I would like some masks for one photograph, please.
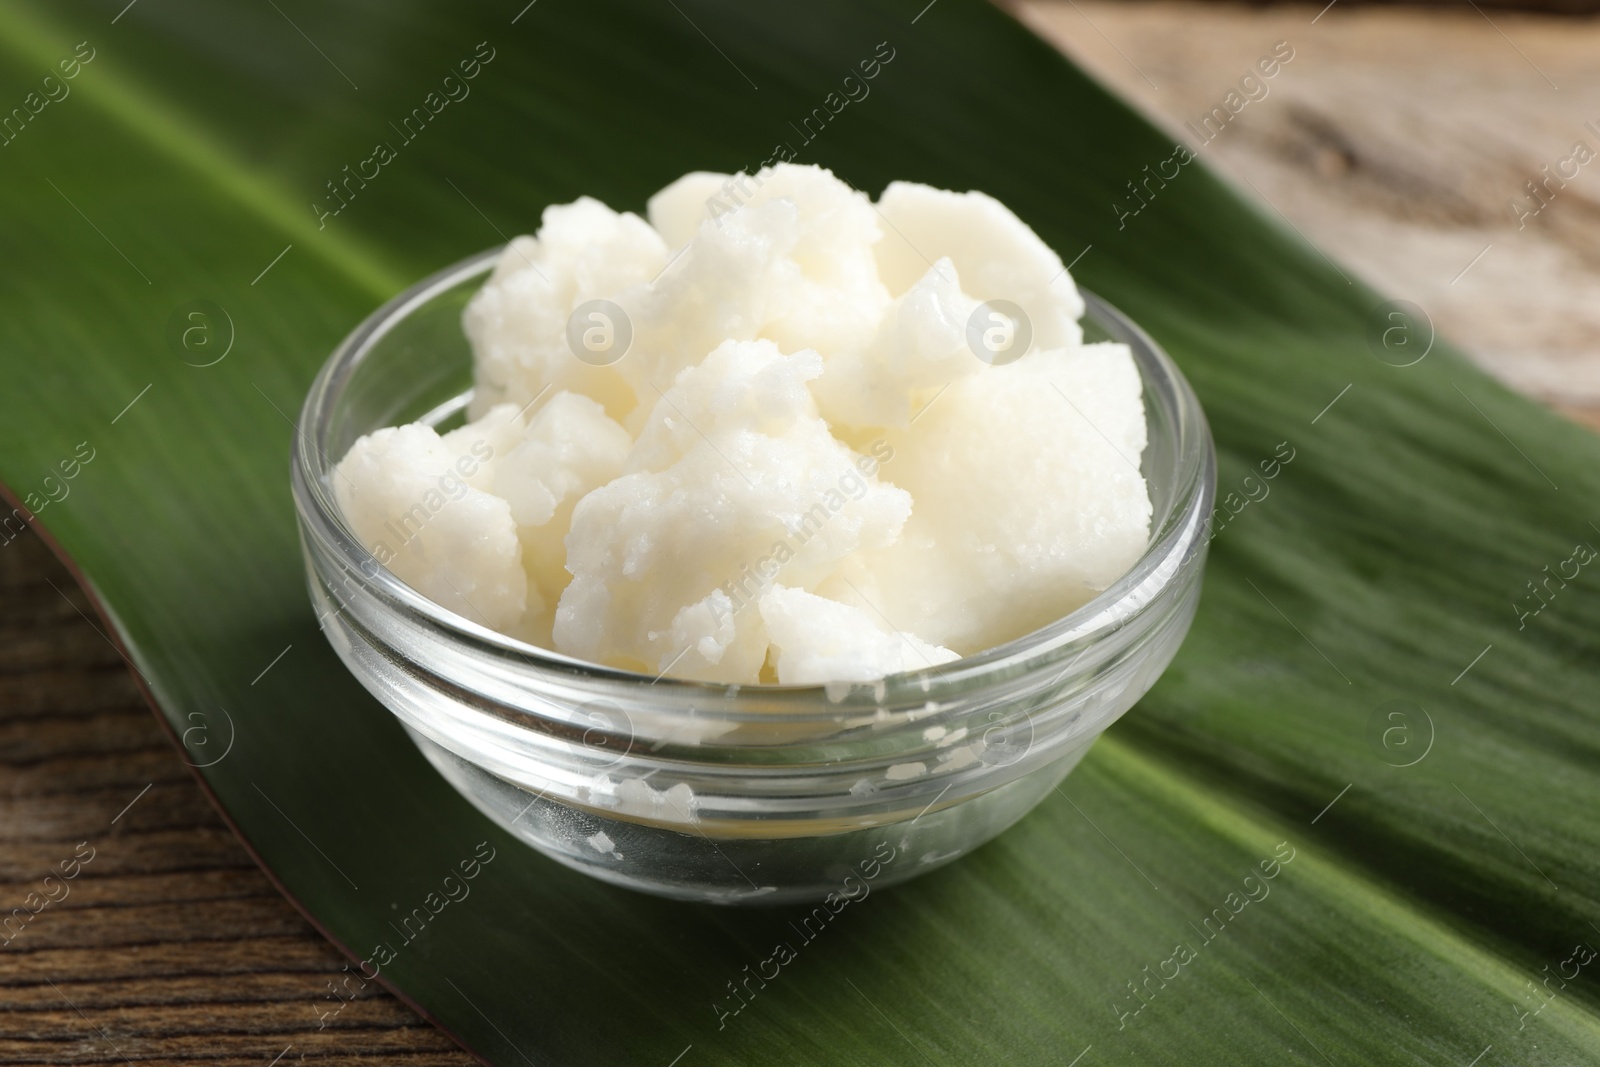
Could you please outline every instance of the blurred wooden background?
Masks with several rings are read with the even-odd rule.
[[[1438,328],[1506,384],[1600,428],[1600,158],[1547,187],[1548,204],[1520,227],[1512,202],[1534,205],[1526,183],[1544,181],[1580,140],[1600,156],[1600,21],[1513,13],[1464,3],[1443,9],[1322,4],[1260,7],[1170,2],[1126,3],[1042,0],[1009,6],[1031,25],[1192,148],[1202,143],[1183,123],[1197,124],[1279,40],[1288,42],[1295,55],[1268,84],[1268,96],[1247,104],[1199,154],[1249,197],[1263,196],[1326,254],[1390,296],[1424,307]]]
[[[1037,0],[1012,9],[1175,134],[1212,108],[1277,40],[1290,42],[1296,56],[1200,155],[1253,197],[1252,185],[1323,251],[1383,290],[1423,306],[1440,328],[1507,384],[1600,427],[1600,161],[1580,170],[1523,229],[1508,205],[1583,140],[1600,152],[1600,74],[1600,23],[1460,4],[1436,9],[1358,5],[1251,7],[1209,3]],[[322,1030],[317,1015],[332,1006],[326,986],[344,962],[276,892],[223,825],[154,721],[65,570],[29,534],[0,550],[0,912],[20,904],[49,869],[86,840],[97,850],[65,901],[42,912],[0,954],[0,1063],[272,1064],[297,1062],[465,1065],[472,1060],[375,985]]]

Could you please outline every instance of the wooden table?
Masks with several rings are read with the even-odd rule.
[[[81,841],[95,851],[63,900],[41,911],[0,951],[0,1063],[217,1064],[261,1067],[283,1052],[280,1066],[305,1060],[335,1064],[463,1065],[477,1062],[374,984],[320,1031],[318,1014],[329,1006],[327,985],[346,961],[281,897],[227,829],[151,715],[120,656],[89,617],[86,599],[39,539],[29,532],[0,549],[0,915],[22,905],[50,868],[72,857]]]
[[[1581,137],[1600,150],[1600,137],[1583,126],[1600,116],[1600,26],[1509,14],[1332,7],[1313,23],[1318,9],[1110,3],[1026,3],[1019,13],[1176,134],[1218,102],[1252,63],[1280,40],[1290,41],[1296,56],[1201,154],[1253,196],[1252,187],[1324,251],[1385,290],[1426,307],[1439,326],[1506,382],[1600,426],[1600,162],[1573,179],[1520,231],[1507,203]],[[0,1063],[268,1064],[272,1062],[467,1064],[471,1059],[376,986],[319,1031],[327,984],[344,962],[277,893],[226,829],[162,734],[66,573],[30,534],[0,549],[0,913],[20,904],[47,870],[88,840],[96,852],[67,899],[46,909],[0,951]]]
[[[1225,4],[1080,2],[1010,4],[1022,18],[1178,138],[1272,214],[1286,218],[1323,252],[1379,290],[1422,306],[1440,330],[1508,385],[1600,428],[1600,158],[1546,191],[1548,204],[1531,217],[1512,210],[1513,202],[1533,206],[1525,183],[1545,180],[1581,139],[1600,157],[1600,22],[1461,7],[1420,9],[1321,4],[1258,8]],[[1192,130],[1280,40],[1295,56],[1208,143]]]

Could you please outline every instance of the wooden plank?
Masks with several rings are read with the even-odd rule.
[[[0,941],[0,1064],[266,1064],[283,1052],[282,1065],[308,1058],[332,1064],[374,1063],[451,1067],[476,1062],[374,984],[346,1003],[329,992],[328,982],[343,979],[345,960],[280,896],[215,813],[137,693],[122,660],[69,601],[85,604],[68,574],[31,533],[0,547],[0,920],[41,888],[43,878],[86,841],[95,852],[62,897]]]
[[[1600,23],[1461,7],[1423,10],[1319,3],[1260,7],[1214,4],[1032,1],[1014,7],[1022,18],[1188,145],[1271,214],[1282,213],[1319,249],[1384,293],[1422,306],[1437,327],[1509,386],[1600,428],[1600,176],[1600,159],[1548,187],[1548,204],[1531,218],[1514,213],[1511,203],[1531,204],[1526,183],[1543,180],[1581,141],[1600,154]],[[1241,108],[1208,142],[1200,120],[1239,89],[1239,81],[1282,40],[1294,54]],[[1124,235],[1133,241],[1148,218],[1131,220]],[[1159,213],[1159,188],[1149,210]]]

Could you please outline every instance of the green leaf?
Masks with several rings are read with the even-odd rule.
[[[0,476],[76,564],[192,764],[246,840],[300,906],[356,956],[396,945],[383,978],[487,1059],[504,1063],[817,1063],[1552,1064],[1591,1062],[1600,1051],[1600,993],[1572,947],[1598,943],[1600,600],[1594,567],[1548,590],[1530,618],[1529,586],[1595,540],[1596,439],[1494,386],[1442,343],[1410,368],[1376,360],[1367,339],[1380,300],[1193,162],[1138,215],[1119,220],[1115,202],[1174,146],[1001,12],[962,0],[805,4],[520,2],[209,5],[190,0],[52,8],[33,0],[0,11],[0,102],[19,108],[81,40],[95,51],[63,98],[14,120],[0,153]],[[872,193],[896,177],[992,192],[1072,260],[1077,277],[1136,317],[1176,356],[1202,396],[1217,437],[1223,499],[1285,441],[1295,457],[1215,538],[1200,618],[1169,674],[1035,814],[966,861],[854,905],[721,1025],[715,1006],[793,930],[791,911],[729,911],[670,903],[603,886],[536,856],[493,827],[431,771],[391,717],[348,677],[318,633],[304,591],[286,472],[293,416],[324,355],[377,302],[437,267],[535,226],[542,207],[587,193],[626,209],[683,171],[759,165],[781,140]],[[312,205],[482,42],[494,51],[465,100],[450,104],[335,216],[320,221]],[[496,851],[471,890],[409,942],[393,925],[481,842]],[[191,366],[167,340],[196,300],[211,300],[231,320],[232,348],[214,366]],[[794,127],[886,40],[895,58],[811,144]],[[1279,846],[1291,854],[1260,901],[1228,907]],[[1421,718],[1384,743],[1396,699],[1427,713],[1427,756]],[[92,450],[69,480],[59,464]]]

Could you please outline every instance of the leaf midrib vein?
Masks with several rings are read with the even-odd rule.
[[[168,158],[209,181],[225,195],[379,299],[386,299],[405,286],[408,281],[380,262],[378,256],[355,239],[314,226],[308,213],[294,209],[287,191],[259,177],[207,133],[202,122],[139,86],[117,69],[114,57],[102,54],[81,72],[73,90],[122,128],[138,136]],[[48,69],[56,60],[57,42],[72,36],[11,5],[0,13],[7,28],[0,36],[0,47],[24,62]]]

